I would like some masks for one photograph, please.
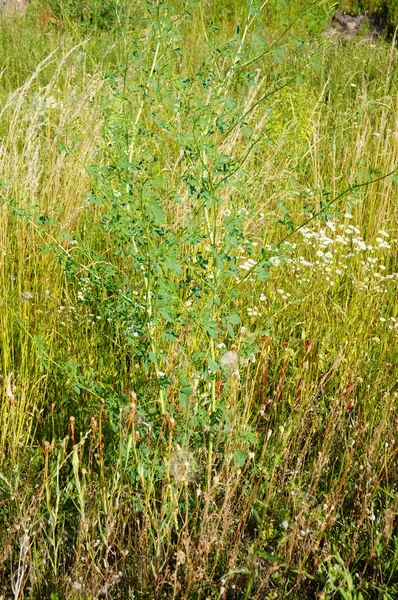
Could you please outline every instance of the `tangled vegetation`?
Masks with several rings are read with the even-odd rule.
[[[398,202],[398,68],[396,39],[342,39],[323,36],[336,6],[324,1],[153,0],[131,3],[91,2],[31,2],[28,12],[1,20],[0,137],[0,332],[1,389],[0,416],[0,599],[217,599],[222,600],[331,598],[392,600],[398,596],[397,478]]]

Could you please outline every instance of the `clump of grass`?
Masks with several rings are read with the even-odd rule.
[[[0,488],[4,499],[0,512],[0,582],[6,596],[17,598],[262,598],[295,597],[394,598],[397,592],[396,483],[396,365],[397,337],[396,184],[397,148],[395,47],[381,42],[369,46],[356,39],[344,46],[322,38],[323,7],[278,8],[290,22],[282,26],[266,5],[189,3],[142,4],[143,19],[132,29],[120,23],[121,44],[98,64],[94,60],[110,33],[95,31],[92,54],[71,21],[64,31],[68,43],[45,56],[22,85],[11,78],[3,91],[0,167],[1,190],[2,394],[0,417]],[[32,25],[33,9],[17,23]]]

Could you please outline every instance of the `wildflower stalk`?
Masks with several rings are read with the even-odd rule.
[[[144,106],[146,96],[148,92],[149,86],[153,76],[154,71],[156,67],[157,60],[160,47],[161,43],[158,40],[156,47],[149,76],[147,82],[146,86],[143,93],[138,111],[135,119],[133,124],[132,137],[130,142],[129,157],[129,162],[131,163],[134,157],[135,145],[138,130],[138,126]]]
[[[214,435],[212,429],[212,416],[216,410],[216,381],[214,376],[211,381],[211,401],[210,424],[210,430],[208,450],[208,461],[207,484],[207,489],[209,490],[211,486],[212,466],[213,461],[213,457]],[[212,360],[215,361],[215,348],[214,339],[210,337],[210,352]]]

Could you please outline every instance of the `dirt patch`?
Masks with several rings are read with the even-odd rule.
[[[373,40],[383,34],[384,29],[378,17],[370,15],[354,15],[346,13],[342,11],[338,11],[332,18],[332,27],[325,31],[325,36],[328,37],[336,36],[341,37],[344,39],[350,39],[355,36],[360,35],[365,39]]]
[[[28,4],[28,0],[0,0],[0,12],[4,14],[5,13],[21,12],[25,10]]]

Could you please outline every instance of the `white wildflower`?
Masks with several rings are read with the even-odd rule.
[[[384,248],[391,249],[391,245],[385,240],[379,237],[375,239],[378,244],[379,248]]]
[[[328,221],[327,220],[326,225],[332,232],[335,232],[336,228],[335,223],[332,221]]]
[[[251,270],[256,264],[256,261],[250,258],[240,265],[240,267],[241,269],[247,271]]]
[[[274,256],[269,259],[270,263],[274,266],[279,266],[281,263],[280,259],[278,257]]]
[[[349,240],[346,238],[340,235],[337,235],[336,237],[336,241],[337,243],[341,243],[345,245],[347,244]]]

